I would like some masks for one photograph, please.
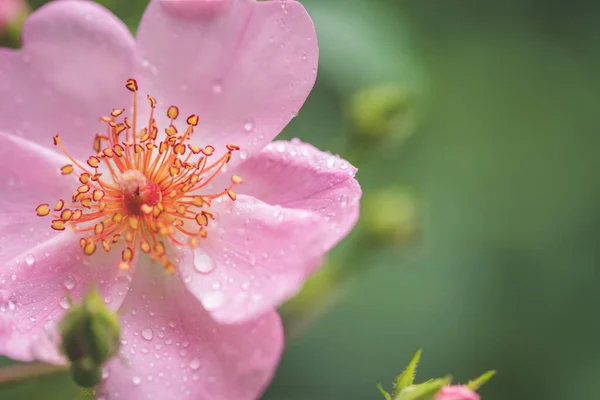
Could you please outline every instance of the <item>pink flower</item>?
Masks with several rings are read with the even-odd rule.
[[[479,400],[480,398],[478,394],[465,386],[457,385],[453,385],[451,386],[447,386],[441,389],[436,395],[435,400]]]
[[[269,143],[299,111],[316,79],[318,48],[313,23],[297,1],[208,0],[186,1],[151,0],[134,40],[123,23],[95,3],[65,0],[51,3],[32,14],[24,26],[22,50],[0,49],[0,237],[0,353],[22,361],[37,359],[62,363],[52,339],[55,324],[67,309],[66,292],[78,300],[95,282],[110,308],[120,312],[123,334],[121,353],[127,362],[115,359],[108,364],[98,393],[128,399],[154,398],[249,399],[257,398],[271,378],[283,347],[282,323],[273,308],[296,293],[309,274],[320,265],[323,255],[348,233],[356,222],[361,191],[354,177],[355,167],[300,141]]]
[[[4,30],[7,24],[11,23],[11,22],[27,9],[27,7],[24,0],[0,0],[0,31]]]

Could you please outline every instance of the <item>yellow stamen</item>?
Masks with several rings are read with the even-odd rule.
[[[60,169],[63,175],[74,173],[81,184],[72,195],[72,205],[59,200],[53,211],[48,204],[40,204],[36,209],[37,216],[52,216],[51,229],[62,231],[68,226],[83,236],[80,241],[84,254],[92,256],[99,244],[107,253],[112,250],[111,245],[123,239],[127,245],[121,256],[122,262],[117,266],[122,270],[129,270],[138,250],[148,254],[170,274],[176,273],[176,265],[167,253],[166,243],[195,247],[208,235],[207,226],[214,216],[208,209],[214,199],[226,196],[233,200],[237,199],[232,187],[243,182],[239,176],[232,176],[230,185],[217,193],[203,193],[206,187],[223,169],[239,146],[229,143],[220,158],[214,159],[215,147],[210,145],[203,147],[187,143],[201,119],[194,113],[186,118],[187,128],[180,135],[175,122],[179,115],[179,108],[173,105],[167,108],[168,125],[164,130],[164,140],[158,141],[159,128],[153,116],[157,103],[154,97],[147,95],[150,113],[147,125],[138,130],[138,85],[135,79],[128,79],[125,86],[133,95],[133,116],[117,121],[124,114],[125,108],[113,109],[108,116],[99,117],[106,126],[106,133],[96,133],[92,144],[93,152],[83,165],[71,157],[63,145],[58,134],[53,137],[54,144],[59,147],[71,162]],[[106,168],[99,170],[102,163]]]

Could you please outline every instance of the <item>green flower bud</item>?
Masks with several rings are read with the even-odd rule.
[[[102,365],[118,352],[120,341],[120,327],[116,313],[111,313],[106,307],[97,289],[92,289],[84,299],[81,304],[73,305],[60,323],[59,328],[62,340],[62,351],[71,363],[71,374],[74,381],[81,386],[87,387],[98,382],[100,378]]]
[[[102,367],[95,364],[89,359],[84,359],[79,361],[72,363],[69,370],[70,375],[73,380],[77,385],[88,388],[97,385],[100,381],[102,377]]]
[[[391,84],[369,87],[358,92],[352,98],[349,109],[349,114],[350,120],[357,134],[369,137],[381,137],[389,134],[393,132],[399,133],[402,138],[409,132],[412,120],[412,108],[413,104],[412,94],[408,91],[400,86]]]
[[[418,201],[411,191],[398,187],[390,186],[364,195],[362,203],[362,224],[371,235],[377,240],[386,244],[396,244],[405,242],[415,238],[419,232],[419,206]]]

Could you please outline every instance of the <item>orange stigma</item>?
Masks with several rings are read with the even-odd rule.
[[[60,168],[63,175],[75,174],[81,184],[72,195],[70,205],[61,198],[53,209],[49,204],[41,204],[36,209],[38,216],[52,215],[51,227],[55,230],[65,230],[67,226],[82,234],[80,244],[85,254],[91,256],[99,246],[109,253],[114,244],[124,240],[126,247],[122,252],[120,268],[127,271],[138,250],[150,254],[153,260],[159,261],[168,273],[175,273],[175,264],[167,253],[167,243],[195,247],[201,239],[207,237],[207,226],[214,217],[210,210],[211,203],[214,199],[225,196],[235,201],[234,185],[243,183],[239,176],[232,176],[230,185],[221,192],[210,194],[203,193],[203,189],[215,178],[230,159],[233,151],[240,150],[237,145],[229,144],[221,157],[213,160],[214,146],[200,147],[186,143],[190,138],[200,118],[192,114],[186,119],[187,129],[180,135],[174,124],[179,115],[179,109],[175,106],[170,106],[167,111],[169,126],[165,128],[166,138],[157,143],[158,129],[154,116],[157,101],[149,95],[150,115],[146,126],[138,130],[137,111],[137,99],[138,85],[134,79],[129,79],[125,85],[133,94],[133,112],[131,120],[125,117],[120,122],[116,119],[123,114],[124,109],[116,109],[99,120],[107,125],[106,134],[96,134],[93,144],[95,155],[90,156],[85,165],[72,158],[62,144],[59,135],[54,136],[54,143],[73,162]],[[99,168],[103,163],[106,168],[100,173]]]

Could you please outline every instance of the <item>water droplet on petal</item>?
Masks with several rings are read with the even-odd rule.
[[[141,381],[141,378],[138,376],[134,376],[132,380],[133,384],[137,386],[140,385]]]
[[[142,337],[147,340],[149,341],[153,339],[153,333],[152,329],[148,328],[142,331]]]
[[[69,275],[64,281],[64,285],[67,290],[72,290],[75,286],[75,282],[72,276]]]
[[[330,169],[334,168],[336,159],[334,159],[336,158],[332,156],[330,157],[329,157],[326,164],[328,166],[326,167]]]
[[[192,370],[197,370],[201,365],[201,361],[197,358],[195,358],[191,360],[189,365]]]
[[[110,374],[110,369],[108,367],[104,367],[102,371],[102,379],[105,380],[109,378]]]
[[[243,148],[240,152],[240,157],[243,161],[244,160],[248,157],[248,154],[246,150],[244,149]]]
[[[59,304],[62,308],[66,310],[70,308],[70,304],[67,298],[63,297],[59,302]]]
[[[243,127],[246,132],[250,132],[253,130],[254,126],[254,120],[251,118],[245,119]]]
[[[35,257],[31,254],[30,254],[25,257],[25,261],[28,266],[33,266],[35,262]]]
[[[194,261],[194,266],[195,270],[201,273],[210,273],[215,267],[214,261],[212,259],[208,254],[198,251],[196,251]]]
[[[220,291],[213,291],[205,294],[202,299],[202,303],[207,310],[211,311],[216,309],[223,305],[226,299],[224,293]]]
[[[32,317],[29,318],[31,322],[36,322],[36,318],[32,316]]]

